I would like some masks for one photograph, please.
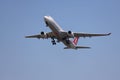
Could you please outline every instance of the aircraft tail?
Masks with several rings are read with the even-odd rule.
[[[79,37],[75,37],[73,41],[74,44],[77,45]]]
[[[64,47],[64,49],[89,49],[91,47],[81,46],[77,46],[78,41],[79,37],[75,37],[73,41],[75,47]]]

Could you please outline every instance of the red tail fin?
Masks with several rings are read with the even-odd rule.
[[[79,37],[75,37],[73,41],[74,44],[77,45]]]

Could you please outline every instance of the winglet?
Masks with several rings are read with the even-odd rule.
[[[111,35],[111,33],[106,34],[109,35]]]

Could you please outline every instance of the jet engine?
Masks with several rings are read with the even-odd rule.
[[[46,32],[45,34],[42,30],[41,35],[42,38],[47,38]]]
[[[73,32],[69,31],[68,30],[68,35],[69,37],[74,38],[74,36]]]

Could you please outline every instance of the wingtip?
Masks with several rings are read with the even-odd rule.
[[[88,49],[91,49],[91,47],[88,47]]]
[[[25,36],[25,38],[30,38],[27,36]]]
[[[111,33],[106,34],[109,35],[111,35]]]

